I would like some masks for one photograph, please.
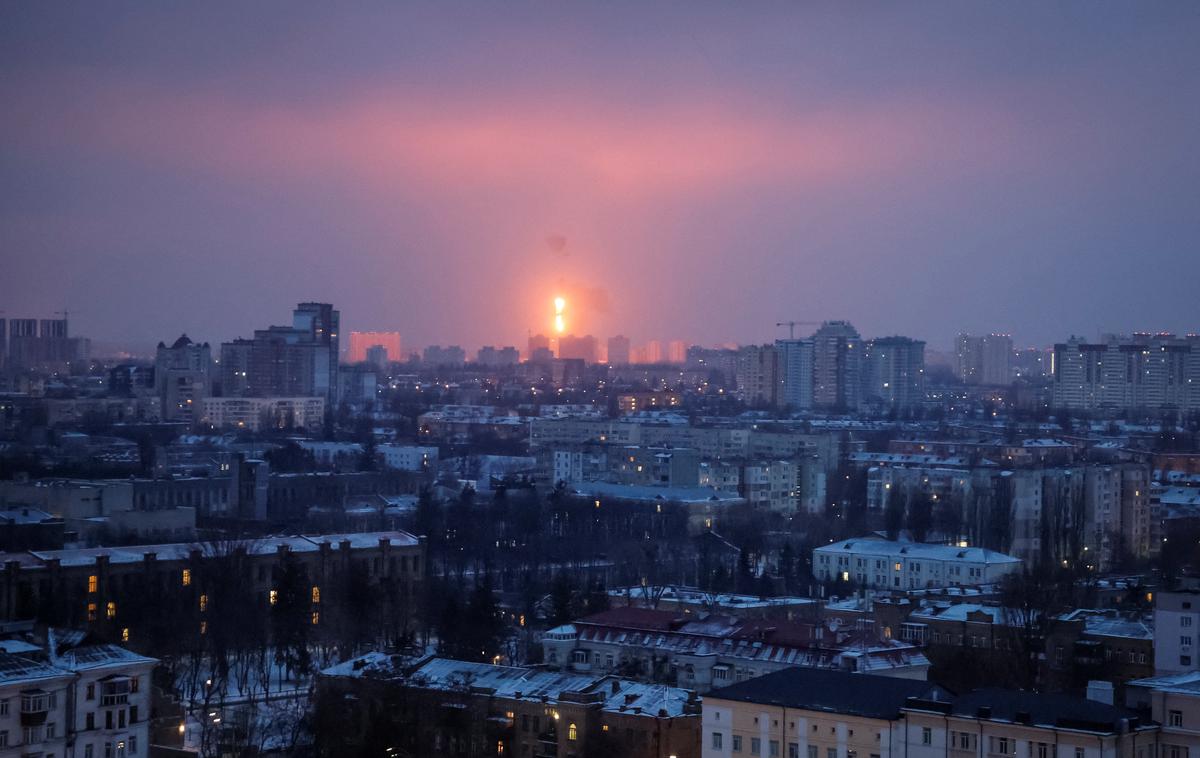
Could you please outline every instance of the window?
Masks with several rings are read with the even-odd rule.
[[[1180,637],[1180,645],[1186,647],[1190,647],[1192,644],[1192,637],[1189,635],[1184,635]]]
[[[201,594],[199,598],[199,610],[202,612],[206,612],[208,604],[208,594]]]
[[[1170,710],[1168,714],[1168,720],[1169,726],[1176,727],[1182,726],[1182,712],[1179,710]]]
[[[191,569],[183,569],[181,581],[182,581],[182,586],[186,587],[191,585],[192,579]]]
[[[312,603],[317,604],[321,602],[321,594],[319,586],[313,586],[311,590],[311,599]]]
[[[739,735],[732,735],[732,748],[733,752],[741,752],[742,748],[742,737]]]
[[[269,604],[273,606],[277,604],[278,600],[278,591],[274,589],[271,589],[268,594]]]
[[[93,700],[95,697],[95,682],[89,682],[86,687],[86,700]]]
[[[1180,655],[1180,665],[1187,666],[1191,665],[1191,655]]]
[[[788,758],[799,758],[799,747],[798,743],[788,743]]]
[[[94,748],[92,744],[87,744],[84,748],[84,758],[94,758]]]
[[[128,642],[130,637],[130,631],[128,627],[122,628],[121,638],[123,642]]]
[[[0,747],[7,747],[9,744],[9,734],[8,730],[0,730]]]
[[[86,715],[86,730],[95,730],[95,712],[88,712]]]
[[[1170,745],[1164,745],[1164,758],[1188,758],[1188,749],[1186,746]]]
[[[9,713],[9,703],[8,699],[0,700],[0,716],[7,716]]]
[[[1075,747],[1075,758],[1085,758],[1085,748],[1081,747]]]
[[[756,756],[761,755],[761,738],[751,737],[750,754]]]
[[[817,747],[813,745],[807,745],[807,758],[817,758],[819,752]]]
[[[113,601],[108,601],[106,608],[106,616],[108,619],[112,619],[116,617],[117,611],[117,604]]]
[[[46,739],[53,739],[56,735],[56,722],[48,722],[45,727],[45,735]]]
[[[770,758],[779,758],[780,754],[780,743],[776,740],[770,740],[769,743],[769,754]]]
[[[311,621],[312,625],[318,625],[320,620],[320,612],[315,610],[311,614]]]
[[[714,750],[723,750],[723,735],[719,732],[711,732],[711,745]]]
[[[88,580],[88,593],[90,594],[98,592],[98,575],[89,575]]]
[[[87,613],[88,621],[92,622],[96,621],[97,617],[97,603],[88,603],[87,608]]]
[[[578,738],[578,734],[577,725],[574,723],[570,723],[568,727],[568,733],[567,738],[571,741],[576,741]]]
[[[827,748],[826,753],[827,758],[837,758],[837,748]]]
[[[1192,616],[1183,616],[1180,620],[1180,627],[1192,627]]]
[[[922,730],[922,737],[921,737],[923,745],[932,745],[932,729],[929,727],[923,727]]]

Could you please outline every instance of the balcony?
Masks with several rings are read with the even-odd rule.
[[[50,696],[47,692],[40,690],[22,692],[21,697],[21,703],[20,722],[23,727],[40,726],[46,723],[50,705]]]

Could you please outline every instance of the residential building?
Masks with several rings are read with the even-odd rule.
[[[607,361],[609,365],[616,366],[624,366],[630,364],[631,352],[631,344],[629,338],[622,335],[617,335],[608,339],[607,344]]]
[[[376,451],[384,465],[389,468],[404,471],[421,472],[436,471],[439,453],[439,448],[432,446],[406,445],[388,443],[377,445]]]
[[[1159,676],[1200,671],[1200,587],[1188,586],[1172,590],[1160,590],[1154,594],[1154,657],[1155,673]]]
[[[778,367],[777,361],[778,355],[774,345],[749,345],[738,349],[735,378],[738,396],[746,403],[753,406],[770,406],[776,404],[778,387],[777,377]]]
[[[324,422],[326,405],[324,397],[316,396],[294,397],[209,397],[202,400],[199,422],[220,429],[242,429],[257,431],[269,428],[284,429],[320,429]]]
[[[870,630],[847,630],[794,621],[751,619],[713,614],[703,617],[644,608],[622,607],[595,614],[549,630],[542,639],[543,659],[549,667],[584,673],[601,672],[664,681],[701,692],[795,666],[880,674],[896,678],[924,680],[930,663],[917,646],[895,639],[880,639]]]
[[[408,662],[397,656],[372,653],[327,669],[318,678],[318,719],[322,714],[338,727],[327,732],[331,741],[320,746],[330,755],[387,746],[413,756],[485,755],[650,758],[700,758],[700,703],[694,691],[659,685],[651,685],[612,676],[558,672],[439,658]]]
[[[338,344],[339,313],[329,304],[301,302],[293,312],[292,326],[274,326],[255,331],[252,339],[237,339],[221,345],[221,393],[227,397],[321,397],[330,405],[339,399]]]
[[[456,344],[444,347],[440,345],[431,345],[424,348],[422,359],[423,363],[437,367],[460,367],[464,365],[466,360],[465,350]]]
[[[183,334],[169,347],[161,342],[157,346],[154,370],[155,389],[161,403],[161,418],[166,421],[181,421],[191,425],[199,420],[202,400],[211,394],[212,378],[212,364],[211,351],[208,343],[195,343]]]
[[[1086,699],[1065,695],[987,688],[948,698],[949,702],[934,700],[914,700],[903,708],[902,731],[891,750],[882,754],[881,758],[905,756],[909,758],[967,758],[971,756],[1028,756],[1032,758],[1153,758],[1158,754],[1158,725],[1140,719],[1134,711],[1111,704],[1112,690],[1098,689],[1094,694],[1105,699]]]
[[[909,410],[919,407],[925,400],[925,375],[924,342],[900,336],[873,339],[867,342],[863,357],[864,401],[878,403],[887,408],[898,410]]]
[[[819,408],[846,411],[858,411],[862,401],[862,359],[865,349],[858,331],[847,321],[826,321],[811,337],[813,345],[813,405]]]
[[[1021,560],[1016,557],[977,547],[961,547],[870,538],[858,538],[846,540],[817,548],[813,552],[813,574],[818,580],[852,582],[862,587],[899,590],[992,584],[997,582],[1006,574],[1020,568]]]
[[[1008,385],[1011,381],[1011,365],[1013,353],[1013,343],[1010,335],[993,333],[985,336],[972,336],[965,334],[960,334],[957,339],[955,362],[955,372],[958,378],[966,384],[999,386]]]
[[[933,682],[806,668],[789,668],[704,694],[701,751],[704,758],[736,758],[753,755],[763,758],[898,758],[905,755],[903,708],[916,701],[946,702],[951,695]]]
[[[347,355],[347,362],[354,363],[369,361],[367,353],[373,347],[382,347],[391,361],[400,361],[403,355],[401,336],[399,332],[387,331],[351,331],[349,335],[349,345]]]
[[[807,410],[813,407],[813,370],[814,344],[811,339],[776,340],[775,345],[778,358],[778,374],[779,388],[777,400],[781,406],[796,410]]]
[[[1054,346],[1052,406],[1057,408],[1096,411],[1200,411],[1200,336],[1176,337],[1170,334],[1152,335],[1136,334],[1132,336],[1108,335],[1102,342],[1090,343],[1076,337]]]
[[[562,359],[572,359],[581,360],[588,364],[597,362],[597,351],[598,347],[596,338],[592,335],[578,336],[570,334],[560,337],[557,358]]]

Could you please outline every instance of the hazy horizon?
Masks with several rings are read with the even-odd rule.
[[[903,333],[946,351],[956,333],[1008,332],[1021,347],[1103,332],[1199,330],[1194,287],[1200,279],[1200,44],[1200,5],[1102,3],[896,6],[671,4],[644,6],[391,4],[334,9],[324,5],[9,4],[0,14],[0,91],[9,113],[0,123],[0,242],[4,251],[0,317],[48,317],[65,307],[72,311],[73,331],[103,343],[150,345],[182,333],[214,344],[287,319],[296,301],[330,301],[342,311],[342,331],[399,330],[407,344],[524,345],[528,330],[550,332],[553,296],[566,294],[568,331],[698,343],[767,342],[787,334],[775,321],[848,319],[867,337]]]

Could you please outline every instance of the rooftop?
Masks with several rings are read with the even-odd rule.
[[[954,560],[974,563],[1001,564],[1020,563],[1019,558],[987,549],[975,547],[960,547],[927,543],[896,541],[872,538],[857,538],[840,541],[816,549],[823,552],[849,553],[856,555],[890,558],[899,555],[920,559],[950,561]]]
[[[908,699],[949,700],[950,692],[931,682],[855,673],[805,668],[790,668],[709,692],[705,699],[718,699],[855,715],[871,718],[896,720]]]

